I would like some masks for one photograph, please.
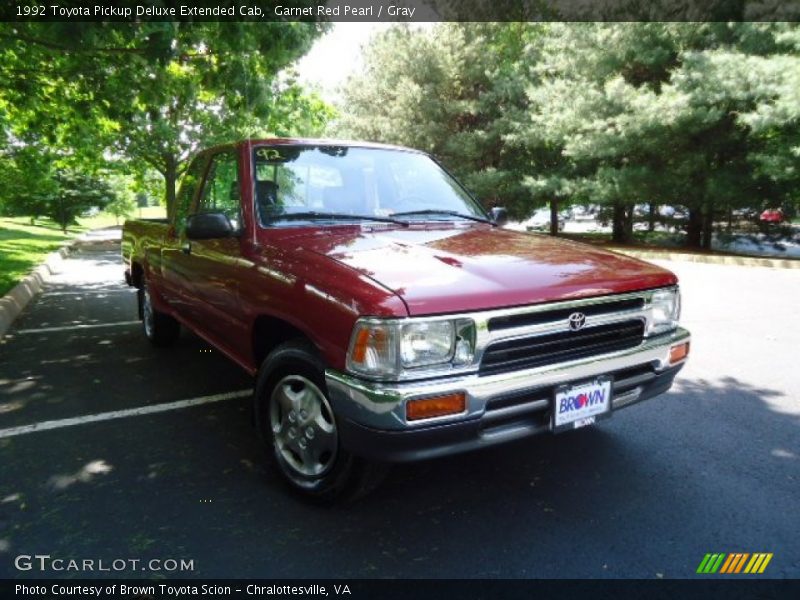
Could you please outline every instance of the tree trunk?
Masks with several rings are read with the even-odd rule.
[[[687,226],[687,246],[694,248],[701,248],[703,222],[703,216],[702,211],[698,208],[689,208],[689,218]]]
[[[616,243],[624,243],[624,206],[620,203],[614,203],[613,207],[612,228],[612,241]]]
[[[550,235],[554,236],[558,234],[558,202],[556,199],[552,199],[550,203]]]
[[[65,201],[62,195],[58,195],[57,221],[61,228],[63,233],[66,234],[67,232],[68,219],[66,214]]]
[[[655,228],[655,224],[657,211],[657,204],[653,203],[649,203],[648,224],[648,232],[653,232]]]
[[[626,204],[624,211],[625,218],[624,225],[624,231],[625,243],[632,243],[633,241],[634,210],[634,204]]]
[[[613,211],[613,222],[612,239],[615,243],[628,244],[632,242],[633,238],[633,205],[619,202],[614,204]]]
[[[705,208],[703,219],[703,224],[702,247],[706,250],[711,250],[713,231],[713,222],[714,210],[713,203],[709,202]]]
[[[173,155],[164,156],[165,160],[165,169],[163,173],[165,184],[165,199],[168,219],[172,221],[174,217],[176,208],[177,184],[177,158]]]

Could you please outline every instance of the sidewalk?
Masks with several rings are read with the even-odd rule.
[[[644,249],[614,246],[601,246],[615,252],[646,260],[662,260],[690,262],[723,265],[727,265],[789,269],[800,269],[800,260],[790,259],[712,254],[695,253],[674,251],[667,249]]]
[[[5,295],[0,298],[0,340],[3,337],[20,314],[41,291],[47,282],[58,282],[65,269],[74,268],[74,262],[70,263],[66,260],[73,254],[89,247],[99,250],[105,250],[119,254],[119,246],[121,238],[121,228],[116,227],[85,232],[46,258],[44,262],[36,268]]]

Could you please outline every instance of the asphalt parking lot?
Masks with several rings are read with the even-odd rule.
[[[800,271],[670,262],[682,281],[685,325],[694,333],[691,359],[671,393],[625,410],[593,429],[533,439],[484,452],[395,468],[381,488],[355,504],[323,508],[301,503],[265,464],[247,411],[251,379],[193,335],[184,333],[175,348],[157,351],[145,341],[135,320],[135,296],[123,283],[118,251],[102,246],[84,248],[70,259],[0,342],[0,577],[154,576],[133,568],[115,573],[18,571],[14,564],[16,556],[42,554],[65,559],[184,559],[193,561],[193,571],[155,574],[168,577],[507,578],[577,577],[691,578],[706,552],[771,552],[774,556],[762,577],[800,577],[800,372],[798,362]],[[124,411],[100,422],[91,419],[113,411]]]

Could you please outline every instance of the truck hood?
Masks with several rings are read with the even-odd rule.
[[[396,293],[406,304],[410,315],[456,313],[621,293],[675,284],[677,280],[673,274],[652,264],[587,245],[543,235],[522,233],[480,225],[446,225],[407,228],[335,227],[291,238],[293,246],[320,254],[353,268]]]

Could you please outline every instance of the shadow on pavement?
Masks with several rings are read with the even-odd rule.
[[[766,577],[798,577],[797,491],[800,473],[797,399],[730,377],[712,381],[680,379],[671,393],[622,411],[596,428],[531,439],[477,453],[396,467],[381,488],[357,503],[326,508],[307,505],[287,490],[267,463],[252,426],[246,399],[0,439],[0,577],[108,577],[98,572],[16,572],[12,558],[21,553],[68,558],[182,558],[194,560],[194,572],[161,574],[176,577],[594,577],[690,577],[705,552],[764,551],[775,553]],[[135,298],[122,292],[120,261],[111,252],[85,252],[47,290],[0,346],[0,428],[251,388],[252,380],[195,336],[186,333],[170,351],[157,351],[144,340],[136,323],[94,329],[20,333],[19,329],[135,320]],[[125,577],[148,577],[153,572],[122,572]]]
[[[685,389],[625,410],[599,428],[531,439],[479,453],[396,467],[382,488],[357,503],[325,509],[305,504],[289,493],[265,463],[251,426],[246,402],[233,402],[22,437],[0,445],[9,478],[0,488],[1,511],[11,533],[0,535],[8,548],[6,556],[35,550],[77,556],[185,557],[196,561],[195,577],[654,577],[691,577],[700,557],[708,551],[743,550],[775,552],[768,576],[798,575],[798,542],[784,511],[770,511],[763,507],[796,505],[798,464],[796,454],[797,416],[775,410],[776,391],[751,387],[732,378],[718,383],[682,382]]]

